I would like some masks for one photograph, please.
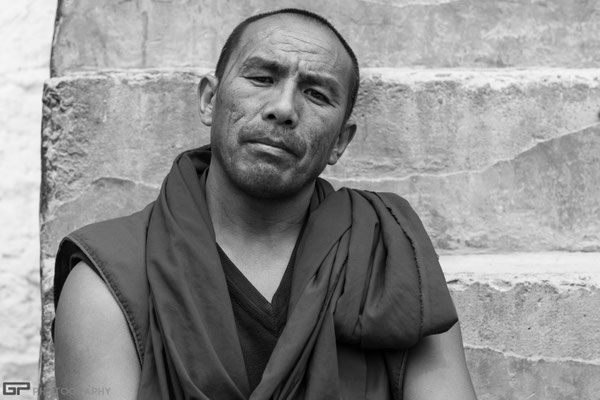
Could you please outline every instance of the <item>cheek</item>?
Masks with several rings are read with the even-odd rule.
[[[227,112],[230,116],[230,122],[236,122],[244,118],[248,119],[251,115],[255,115],[258,111],[262,102],[261,97],[255,93],[249,93],[246,91],[236,87],[233,84],[221,98],[217,102],[219,107]]]
[[[237,114],[239,114],[239,110],[234,99],[233,101],[229,95],[230,100],[222,100],[217,102],[217,108],[220,112],[220,122],[225,123],[223,126],[227,126],[232,120],[236,119]]]
[[[329,156],[335,143],[334,137],[333,139],[330,134],[317,133],[310,142],[310,152],[309,150],[310,159],[307,161],[313,164],[325,164],[329,161]]]
[[[217,142],[223,143],[228,142],[232,143],[236,141],[237,134],[242,123],[244,123],[240,121],[244,118],[245,114],[241,108],[237,105],[236,101],[217,101],[217,108],[218,112],[214,119],[212,133]]]

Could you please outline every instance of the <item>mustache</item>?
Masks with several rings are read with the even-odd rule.
[[[296,156],[300,157],[306,152],[306,144],[295,134],[293,130],[276,126],[245,126],[241,128],[239,135],[239,140],[241,143],[246,142],[250,142],[266,144],[275,147],[280,148]]]

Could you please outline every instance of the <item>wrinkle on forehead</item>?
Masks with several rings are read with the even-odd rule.
[[[328,70],[334,71],[340,57],[335,53],[325,55],[318,51],[307,51],[304,49],[298,49],[297,47],[285,48],[280,48],[275,52],[258,50],[251,54],[265,54],[275,60],[279,61],[283,64],[292,64],[288,66],[301,67],[308,71],[316,71],[320,70],[324,67]],[[291,54],[298,56],[291,60],[289,58],[281,57],[282,53]]]
[[[329,52],[336,49],[331,47],[329,41],[324,41],[327,45],[322,45],[317,43],[318,39],[313,37],[313,41],[308,40],[304,40],[303,38],[298,36],[296,32],[290,32],[285,30],[285,27],[281,32],[282,36],[286,37],[298,42],[306,44],[310,46],[316,46],[327,52]]]

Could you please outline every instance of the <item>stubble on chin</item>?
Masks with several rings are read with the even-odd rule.
[[[225,168],[225,172],[228,176],[231,182],[248,195],[255,198],[274,199],[282,199],[289,198],[300,192],[309,182],[291,177],[286,179],[282,176],[284,175],[271,166],[252,165],[247,168]]]

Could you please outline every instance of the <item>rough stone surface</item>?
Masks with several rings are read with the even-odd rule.
[[[72,71],[123,68],[188,67],[192,66],[213,67],[227,35],[237,23],[252,14],[284,7],[298,7],[318,12],[330,19],[354,48],[364,67],[379,67],[424,66],[429,67],[483,67],[532,66],[581,68],[600,66],[600,4],[595,1],[548,0],[544,1],[517,0],[337,0],[324,2],[316,0],[251,0],[224,2],[199,0],[75,1],[62,0],[59,7],[52,64],[55,77]]]
[[[437,248],[443,251],[534,251],[555,250],[600,251],[600,173],[600,126],[595,126],[540,143],[510,160],[501,161],[481,171],[468,171],[442,175],[416,174],[401,178],[383,178],[376,181],[368,179],[343,179],[335,181],[338,185],[393,192],[405,196],[417,210],[434,241]]]
[[[512,399],[580,399],[597,400],[600,392],[600,352],[597,345],[600,341],[600,317],[597,311],[600,306],[600,253],[548,252],[544,253],[473,254],[469,255],[442,255],[440,259],[460,318],[468,364],[479,399],[507,400]]]
[[[43,257],[54,255],[60,237],[74,229],[92,221],[130,213],[139,209],[153,198],[177,154],[186,149],[197,147],[208,142],[207,131],[202,129],[197,111],[196,92],[197,75],[183,72],[161,73],[140,73],[133,74],[101,74],[83,77],[49,80],[44,90],[44,112],[42,154],[43,160],[42,201],[42,253]]]
[[[600,109],[600,70],[573,70],[551,69],[523,70],[459,70],[370,69],[362,71],[361,89],[354,115],[359,127],[355,138],[343,160],[344,175],[341,171],[335,176],[358,177],[374,180],[381,178],[399,178],[414,174],[439,174],[481,170],[503,160],[509,160],[539,143],[597,123]]]
[[[39,255],[40,124],[42,107],[41,100],[43,81],[49,77],[49,62],[53,25],[56,9],[56,1],[40,0],[0,1],[0,52],[2,59],[0,63],[0,194],[0,341],[0,382],[13,381],[31,382],[32,388],[38,388],[38,360],[40,349],[41,309]],[[33,390],[22,393],[19,399],[27,400],[35,398]]]
[[[600,349],[597,345],[600,341],[600,316],[597,311],[600,306],[600,291],[598,287],[575,284],[570,288],[560,288],[548,283],[522,283],[514,284],[509,288],[497,289],[486,283],[474,282],[466,285],[459,279],[450,281],[450,287],[461,320],[464,341],[472,346],[489,348],[508,354],[518,354],[525,357],[548,359],[567,359],[600,364]]]
[[[335,184],[390,191],[404,195],[418,211],[439,249],[446,252],[527,250],[531,251],[560,250],[595,251],[600,249],[599,225],[600,203],[600,133],[597,127],[579,129],[597,121],[596,110],[600,109],[600,92],[596,72],[580,71],[541,72],[526,79],[522,72],[410,72],[366,70],[364,83],[355,114],[360,130],[341,163],[326,174]],[[164,72],[150,72],[93,74],[54,79],[48,82],[45,92],[43,211],[42,248],[44,256],[52,256],[59,237],[76,227],[93,220],[135,210],[151,199],[177,152],[207,142],[208,132],[197,117],[195,91],[198,75],[191,72]]]
[[[531,358],[513,354],[508,354],[485,348],[471,348],[467,346],[466,351],[467,360],[479,400],[511,400],[518,399],[541,400],[557,399],[564,400],[598,400],[600,391],[600,365],[596,362],[584,362],[567,359],[555,359]]]
[[[600,288],[600,252],[522,252],[515,252],[505,253],[457,254],[441,254],[439,259],[447,280],[453,283],[453,287],[459,291],[460,287],[476,282],[487,285],[499,291],[505,291],[511,289],[517,284],[530,284],[551,285],[560,290],[587,287],[595,287]]]

